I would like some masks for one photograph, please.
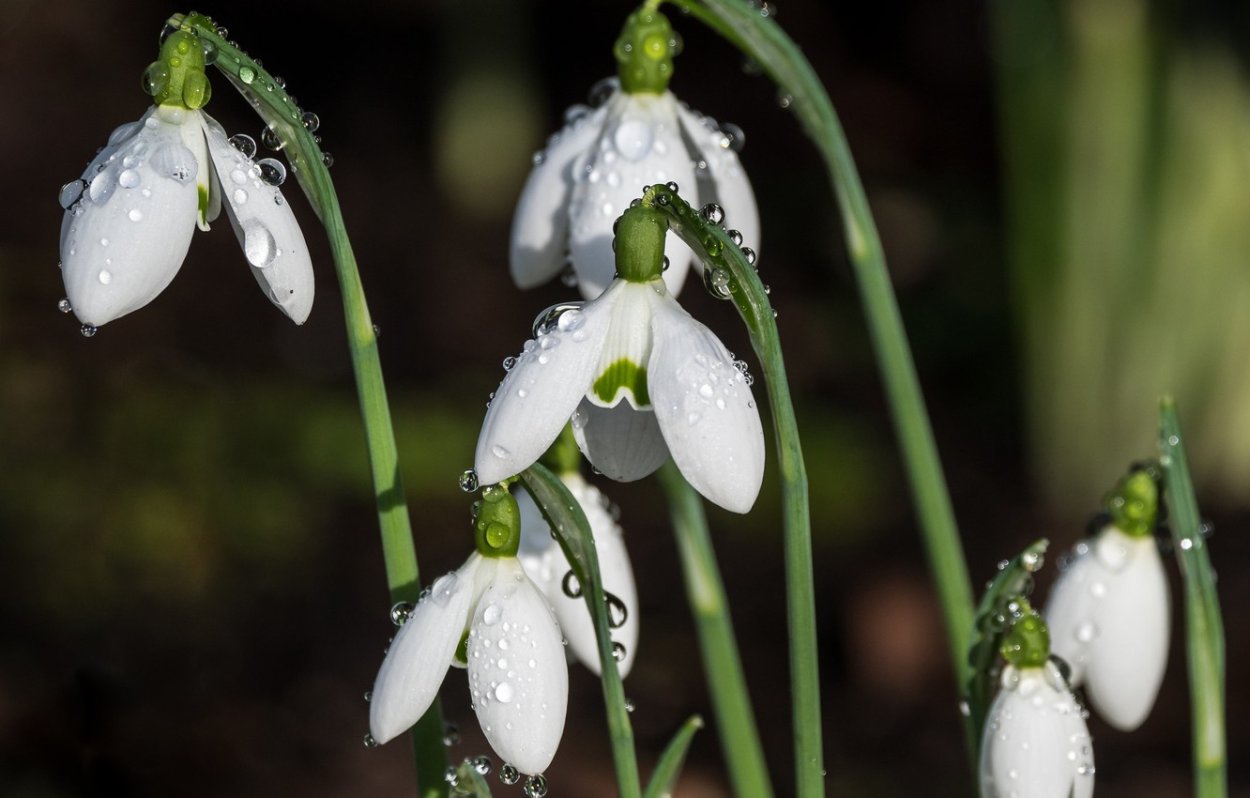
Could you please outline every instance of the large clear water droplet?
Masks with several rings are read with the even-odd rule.
[[[264,224],[255,218],[243,222],[245,257],[252,266],[262,268],[269,266],[277,255],[277,246],[272,234]]]
[[[272,158],[266,158],[257,162],[256,165],[262,181],[271,186],[280,186],[285,180],[287,176],[287,171],[285,166],[279,160]]]
[[[69,210],[74,203],[78,201],[87,185],[85,181],[78,179],[69,182],[63,185],[59,193],[59,203],[63,209]]]
[[[248,134],[239,133],[229,137],[228,141],[237,150],[247,158],[251,159],[255,156],[257,149],[256,141]]]
[[[499,770],[499,780],[504,784],[509,786],[517,784],[520,780],[520,774],[516,767],[508,763],[504,763]]]

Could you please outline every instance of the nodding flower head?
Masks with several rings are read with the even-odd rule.
[[[535,287],[557,276],[569,261],[585,299],[595,299],[611,282],[615,268],[612,250],[613,224],[645,184],[676,182],[696,207],[715,202],[725,211],[725,222],[738,230],[746,244],[759,251],[760,226],[754,192],[738,157],[744,138],[742,132],[689,109],[665,88],[672,71],[672,57],[680,48],[680,39],[659,12],[641,10],[632,16],[614,49],[621,66],[620,79],[608,79],[593,90],[596,107],[576,106],[566,113],[567,125],[548,140],[525,184],[513,219],[510,256],[511,275],[520,288]],[[663,277],[671,293],[680,293],[694,254],[673,233],[668,238],[669,267]]]
[[[539,774],[550,765],[562,736],[568,700],[567,666],[561,631],[547,600],[527,575],[516,555],[520,534],[520,517],[515,500],[503,488],[491,487],[476,510],[475,536],[478,548],[457,571],[441,576],[422,596],[397,633],[378,672],[370,700],[370,734],[379,743],[386,743],[413,725],[432,704],[451,664],[467,668],[473,707],[489,744],[498,756],[524,773]]]
[[[61,262],[69,306],[86,328],[95,328],[144,306],[166,288],[181,267],[197,225],[206,231],[223,206],[255,277],[271,301],[297,323],[304,323],[312,307],[314,288],[311,261],[300,227],[271,174],[286,171],[277,163],[254,162],[255,143],[245,135],[229,139],[221,126],[201,109],[212,93],[204,74],[203,49],[195,36],[178,30],[163,41],[160,59],[146,70],[144,83],[156,101],[138,121],[118,127],[78,180],[62,187],[60,201],[65,210],[60,237]]]

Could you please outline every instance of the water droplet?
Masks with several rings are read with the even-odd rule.
[[[373,737],[370,733],[365,733],[363,739],[363,743],[366,748],[374,748],[378,747],[378,743]]]
[[[60,190],[59,195],[59,203],[63,209],[69,210],[74,203],[78,201],[87,185],[85,181],[79,179],[64,184]]]
[[[285,181],[287,174],[285,166],[279,160],[272,158],[266,158],[257,162],[256,166],[259,172],[261,180],[267,184],[273,186],[279,186]]]
[[[633,700],[627,697],[626,696],[624,703],[624,707],[627,713],[633,713],[635,710],[635,704]]]
[[[520,774],[516,767],[508,763],[504,763],[499,770],[499,780],[504,784],[509,786],[517,784],[520,780]]]
[[[129,211],[127,215],[130,221],[135,222],[140,222],[143,218],[143,214],[141,210],[134,208]]]
[[[711,269],[705,269],[704,273],[706,286],[713,296],[722,299],[729,299],[732,293],[730,285],[730,275],[725,269],[718,267]]]
[[[263,146],[272,151],[279,151],[286,145],[278,136],[275,130],[271,127],[266,127],[261,132],[260,139]]]
[[[245,257],[250,264],[258,268],[264,268],[270,265],[278,254],[278,249],[272,233],[259,219],[250,219],[243,223]]]
[[[328,168],[332,167],[334,164],[334,158],[331,153],[327,152],[323,152],[322,157],[322,162],[325,167]]]
[[[456,788],[459,786],[459,777],[455,767],[448,766],[444,773],[444,781],[449,787]]]
[[[488,756],[480,755],[471,760],[471,766],[479,775],[486,776],[491,772],[493,765],[492,761]]]
[[[442,741],[445,746],[450,747],[459,744],[461,738],[458,731],[458,727],[453,723],[448,722],[444,724]]]
[[[467,493],[471,493],[477,490],[479,486],[479,481],[475,469],[467,469],[459,476],[459,485],[461,490]]]
[[[389,613],[391,622],[397,627],[402,627],[410,618],[414,610],[414,606],[411,602],[401,601],[394,604]]]
[[[727,231],[727,235],[735,246],[741,246],[743,239],[741,232],[736,229],[731,229]]]
[[[317,114],[309,111],[304,111],[299,119],[309,133],[316,133],[320,126],[320,120]]]
[[[548,792],[547,780],[541,775],[533,775],[528,778],[524,784],[523,791],[525,798],[545,798]]]
[[[80,328],[80,334],[84,337],[89,338],[93,337],[98,333],[98,329],[95,325],[83,324]]]
[[[628,618],[628,609],[624,602],[617,596],[613,593],[607,592],[605,598],[607,604],[609,624],[610,628],[615,629],[621,628],[626,622]]]
[[[561,303],[548,307],[537,315],[532,326],[532,333],[535,338],[540,338],[558,329],[560,318],[567,312],[576,310],[580,313],[583,303],[579,302]],[[548,348],[555,344],[547,344]],[[555,339],[547,339],[554,341]]]
[[[106,285],[110,284],[112,280],[112,275],[108,270],[102,269],[98,274],[98,279],[101,284]]]
[[[239,80],[246,85],[250,85],[254,80],[256,76],[255,70],[250,67],[245,65],[240,67],[239,72]]]
[[[580,583],[575,573],[570,569],[564,576],[562,580],[562,591],[567,597],[575,599],[581,597],[582,593]]]
[[[494,696],[497,701],[504,704],[511,703],[515,697],[515,690],[509,682],[502,682],[494,689]]]
[[[1085,621],[1077,625],[1073,633],[1076,640],[1081,643],[1090,643],[1098,636],[1099,632],[1098,627],[1091,621]]]
[[[777,96],[777,104],[782,110],[789,109],[793,102],[793,96],[784,92],[779,92]]]
[[[742,247],[741,250],[744,258],[749,265],[755,266],[757,257],[755,251],[749,247]]]
[[[730,123],[725,123],[720,126],[721,136],[719,143],[722,148],[732,149],[735,152],[741,152],[745,144],[745,135],[741,128],[734,124]]]
[[[285,79],[279,76],[274,76],[274,82],[278,88],[285,89],[286,85]]]
[[[613,135],[612,141],[620,155],[626,159],[635,162],[640,160],[651,151],[654,140],[654,131],[652,125],[647,121],[636,119],[626,119],[619,124]]]
[[[257,146],[256,142],[250,135],[239,133],[229,137],[228,141],[231,145],[248,159],[253,158],[257,150]]]
[[[1180,544],[1180,548],[1185,551],[1191,550],[1194,546],[1194,542],[1193,539],[1187,537],[1181,539]]]
[[[240,188],[234,191],[232,195],[233,204],[236,206],[241,205],[246,203],[248,199],[248,194],[244,189]]]
[[[1031,573],[1036,572],[1042,568],[1044,564],[1044,557],[1040,552],[1028,551],[1023,554],[1021,558],[1021,563],[1025,570]]]
[[[719,225],[723,223],[725,216],[724,210],[718,205],[714,203],[709,203],[700,208],[700,214],[704,220],[712,224]]]
[[[482,619],[483,623],[487,625],[495,625],[501,620],[503,612],[500,606],[496,604],[491,604],[484,609]]]
[[[624,645],[617,641],[613,641],[612,648],[612,655],[614,660],[619,663],[625,659],[626,655],[626,649]]]
[[[68,298],[64,297],[59,300],[57,307],[60,312],[68,314],[68,313],[72,312],[72,306]]]
[[[506,448],[497,444],[491,447],[492,454],[496,457],[502,459],[509,457],[511,453]]]
[[[615,77],[609,77],[600,80],[593,84],[588,93],[587,102],[593,109],[601,106],[615,93],[619,90],[619,79]]]

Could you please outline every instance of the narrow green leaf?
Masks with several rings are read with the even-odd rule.
[[[695,734],[704,725],[700,716],[694,714],[682,726],[661,755],[644,794],[645,798],[670,798],[679,775],[687,752]]]
[[[1225,651],[1223,625],[1213,570],[1205,540],[1201,532],[1197,502],[1190,475],[1176,405],[1169,396],[1161,401],[1160,463],[1163,467],[1167,496],[1171,503],[1170,526],[1184,584],[1187,654],[1191,700],[1192,740],[1195,775],[1195,795],[1199,798],[1224,798],[1227,794],[1225,722]]]
[[[536,463],[520,474],[523,484],[541,510],[576,576],[591,615],[597,639],[601,663],[601,677],[619,793],[624,798],[637,798],[642,794],[632,731],[622,682],[614,655],[605,590],[602,583],[594,538],[583,510],[564,484],[546,466]]]

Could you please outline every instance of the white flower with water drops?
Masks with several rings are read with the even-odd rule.
[[[525,184],[513,219],[510,255],[511,276],[522,289],[537,286],[555,277],[570,259],[583,297],[593,300],[607,287],[613,278],[612,225],[644,185],[673,182],[689,192],[688,198],[695,207],[714,202],[724,209],[725,223],[739,230],[745,243],[758,250],[760,227],[754,192],[736,153],[744,140],[741,131],[730,125],[723,126],[681,104],[666,88],[679,39],[661,13],[642,11],[632,15],[616,45],[622,78],[599,84],[607,96],[597,108],[575,107],[566,114],[567,127],[551,137]],[[670,265],[663,277],[672,293],[679,293],[694,255],[684,243],[670,233],[668,248]],[[668,50],[668,56],[646,55]]]
[[[388,742],[413,725],[432,704],[451,664],[467,666],[472,705],[489,744],[498,756],[524,774],[539,774],[551,764],[563,732],[568,696],[568,676],[562,634],[549,603],[527,575],[516,556],[520,522],[516,503],[503,488],[488,488],[477,516],[478,548],[457,571],[441,576],[421,598],[393,640],[377,676],[370,699],[369,731],[378,744]]]
[[[311,309],[315,290],[310,257],[297,220],[267,170],[282,170],[278,162],[256,164],[251,157],[256,147],[249,137],[235,137],[247,153],[235,147],[219,124],[200,109],[210,95],[203,74],[203,55],[196,37],[180,31],[170,35],[162,45],[161,58],[147,71],[157,101],[139,121],[118,127],[81,176],[62,188],[60,200],[65,211],[60,240],[61,263],[69,307],[89,331],[146,305],[170,284],[183,262],[196,226],[206,230],[223,205],[253,273],[269,299],[298,324],[305,321]]]
[[[1051,590],[1045,613],[1051,632],[1052,650],[1070,665],[1072,685],[1083,685],[1092,707],[1111,725],[1122,730],[1136,729],[1148,716],[1163,679],[1168,657],[1170,618],[1170,594],[1162,561],[1153,534],[1157,504],[1157,487],[1152,474],[1144,469],[1129,474],[1107,500],[1114,520],[1088,541],[1077,544],[1075,555]]]
[[[981,750],[980,774],[982,798],[1088,798],[1093,794],[1094,772],[1092,745],[1082,711],[1055,664],[1047,662],[1039,666],[1006,665],[1002,673],[1000,690],[988,713]]]
[[[476,450],[475,469],[483,483],[498,482],[527,468],[542,455],[571,418],[577,442],[594,467],[610,478],[623,481],[639,479],[655,471],[670,454],[688,482],[712,503],[741,514],[751,509],[762,482],[765,452],[762,427],[747,377],[715,335],[681,308],[658,275],[666,224],[657,224],[658,212],[639,206],[622,216],[619,234],[622,239],[638,234],[652,236],[649,264],[630,261],[637,249],[633,244],[618,246],[618,266],[623,274],[600,297],[539,326],[534,339],[528,340],[496,392],[485,417]]]
[[[544,593],[555,612],[572,654],[597,675],[601,672],[598,645],[591,617],[569,563],[537,505],[524,489],[517,488],[516,495],[521,515],[521,540],[518,555],[528,575]],[[621,529],[609,512],[606,497],[574,470],[557,474],[586,514],[594,540],[604,589],[609,595],[609,621],[613,628],[612,636],[621,653],[618,667],[621,677],[627,676],[633,664],[639,633],[636,583]]]

